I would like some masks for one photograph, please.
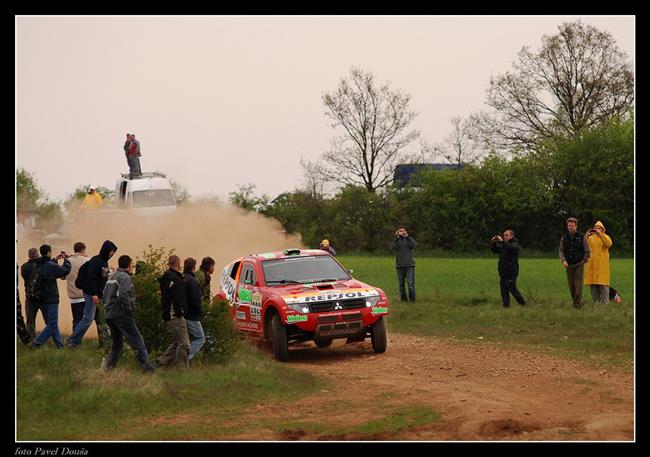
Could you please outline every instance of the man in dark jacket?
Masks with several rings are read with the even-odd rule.
[[[584,273],[584,265],[590,256],[588,244],[583,233],[577,231],[578,221],[576,218],[568,218],[566,221],[567,232],[561,237],[559,249],[559,257],[566,271],[569,288],[573,303],[573,308],[582,308],[583,304],[582,296]]]
[[[392,247],[396,254],[396,267],[401,300],[403,302],[407,302],[407,296],[405,286],[405,278],[408,282],[408,297],[410,302],[415,302],[416,295],[415,288],[415,262],[411,251],[416,247],[417,243],[413,238],[408,235],[405,226],[399,226],[396,232]]]
[[[192,258],[187,258],[184,262],[183,272],[186,282],[186,311],[185,316],[188,333],[191,338],[190,349],[188,360],[192,360],[205,342],[205,336],[201,321],[203,314],[201,303],[202,301],[200,286],[194,272],[196,268],[196,260]]]
[[[503,237],[496,235],[492,238],[490,243],[492,252],[499,254],[498,269],[500,280],[500,289],[503,307],[506,308],[510,306],[510,294],[512,294],[517,301],[522,306],[526,304],[523,297],[517,288],[516,283],[519,271],[518,259],[519,251],[519,244],[512,229],[508,229],[503,232]]]
[[[17,332],[19,337],[24,344],[29,344],[32,339],[26,327],[22,313],[21,304],[19,294],[19,268],[16,262],[16,304],[17,308],[16,315],[17,318],[16,325]]]
[[[33,348],[40,348],[51,336],[57,348],[62,348],[63,344],[60,331],[58,325],[58,315],[59,297],[58,286],[56,282],[57,278],[63,278],[69,274],[71,269],[71,264],[66,253],[62,252],[53,259],[51,257],[51,246],[45,244],[39,248],[41,256],[38,262],[39,272],[37,273],[41,276],[39,288],[39,295],[47,320],[46,326],[39,336],[28,345]],[[57,263],[59,259],[64,259],[63,266]]]
[[[175,364],[182,367],[189,367],[188,357],[190,349],[190,345],[185,317],[186,297],[185,279],[180,270],[180,258],[175,255],[171,255],[168,261],[169,268],[159,280],[161,295],[162,318],[173,337],[173,341],[167,349],[165,353],[158,358],[158,365],[164,366]]]
[[[114,254],[117,250],[117,246],[109,240],[105,240],[100,250],[99,254],[94,256],[87,262],[86,273],[83,290],[85,300],[83,317],[74,330],[72,334],[66,341],[66,346],[72,349],[82,343],[82,340],[88,329],[95,318],[96,313],[99,313],[98,326],[98,336],[101,344],[103,339],[108,338],[108,329],[104,321],[103,308],[100,302],[106,282],[110,272],[108,265],[108,261]]]
[[[39,250],[33,247],[28,250],[28,261],[21,266],[21,275],[24,282],[25,298],[25,307],[26,329],[30,336],[30,341],[36,338],[35,329],[35,324],[38,312],[40,311],[44,321],[47,325],[47,319],[46,314],[42,306],[42,302],[34,297],[30,289],[30,282],[37,266],[40,257]]]
[[[118,269],[107,279],[102,299],[104,304],[106,319],[109,327],[112,340],[112,346],[103,366],[103,370],[113,370],[117,364],[123,349],[123,342],[125,338],[135,353],[136,358],[140,363],[144,373],[154,373],[155,368],[149,359],[148,353],[142,337],[136,325],[133,315],[135,300],[135,295],[131,276],[133,267],[131,257],[124,255],[118,259]]]

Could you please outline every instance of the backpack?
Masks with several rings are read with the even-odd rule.
[[[42,264],[36,263],[33,268],[30,276],[26,284],[26,296],[31,299],[35,300],[40,301],[44,299],[47,293],[46,286],[46,282],[40,272]]]
[[[82,264],[78,272],[78,274],[75,280],[75,287],[78,289],[83,290],[86,284],[87,270],[87,268],[89,261],[86,261],[86,262]]]

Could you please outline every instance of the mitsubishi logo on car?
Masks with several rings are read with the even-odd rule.
[[[339,302],[336,302],[334,309],[335,310],[342,310],[343,308]]]

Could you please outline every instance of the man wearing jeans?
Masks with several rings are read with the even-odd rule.
[[[582,297],[584,264],[589,259],[590,253],[588,245],[584,235],[577,231],[578,223],[577,218],[568,218],[566,222],[567,231],[560,240],[559,255],[561,262],[566,270],[569,289],[572,299],[574,308],[580,308],[584,305]]]
[[[196,276],[195,277],[196,260],[192,258],[187,258],[184,262],[184,266],[183,271],[186,282],[186,322],[188,334],[191,338],[190,349],[188,360],[192,360],[205,342],[205,335],[202,327],[201,320],[203,314],[201,304],[202,299],[200,286]]]
[[[136,325],[133,315],[135,296],[131,276],[133,267],[131,257],[124,255],[118,259],[118,269],[109,278],[103,292],[103,301],[106,313],[106,319],[109,326],[112,340],[112,346],[103,366],[104,370],[111,370],[115,368],[123,350],[123,344],[124,338],[135,353],[136,358],[142,367],[144,373],[153,373],[155,368],[149,359],[148,353],[142,337]]]
[[[415,302],[416,295],[415,288],[415,262],[413,258],[412,251],[417,245],[416,241],[408,235],[405,226],[399,226],[395,234],[395,239],[393,243],[393,249],[396,253],[396,266],[401,302],[407,302],[407,295],[405,285],[405,279],[408,283],[408,298],[410,302]]]
[[[88,261],[86,269],[86,276],[83,289],[84,297],[85,301],[82,319],[66,342],[66,346],[72,349],[81,344],[82,339],[95,318],[97,307],[100,303],[105,285],[109,274],[108,261],[114,254],[117,250],[117,246],[109,240],[105,240],[98,255],[94,256]],[[103,320],[103,312],[99,309],[100,327],[107,326]],[[108,336],[108,331],[106,327],[103,332]],[[101,339],[101,334],[99,331],[98,335]]]
[[[40,248],[41,257],[38,262],[40,268],[38,274],[41,276],[39,288],[39,295],[47,320],[46,326],[39,336],[28,345],[33,348],[40,348],[51,336],[57,348],[62,348],[63,344],[60,331],[58,325],[58,313],[59,299],[58,286],[55,279],[66,277],[71,269],[71,264],[66,253],[62,252],[53,259],[51,257],[51,246],[44,244]],[[56,263],[60,259],[64,259],[63,266]]]

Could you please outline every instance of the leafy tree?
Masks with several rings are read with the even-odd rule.
[[[260,198],[255,196],[254,192],[256,185],[252,183],[249,183],[244,185],[238,185],[237,190],[229,193],[229,202],[234,205],[246,210],[253,211],[262,212],[269,202],[270,197],[264,193]]]
[[[38,185],[32,173],[29,172],[23,168],[19,168],[16,172],[16,196],[17,210],[20,212],[24,212],[35,211],[38,207],[38,203],[45,195]]]
[[[410,96],[400,89],[392,90],[389,83],[376,87],[373,75],[357,67],[352,67],[350,71],[350,79],[342,78],[336,91],[323,95],[323,101],[327,109],[326,116],[332,120],[331,127],[343,129],[342,135],[334,139],[330,150],[322,155],[317,168],[324,180],[346,185],[362,185],[370,192],[374,192],[388,184],[392,179],[395,164],[407,161],[406,147],[420,135],[416,130],[408,131],[409,125],[417,114],[409,108]]]
[[[47,232],[56,230],[61,224],[63,219],[60,204],[49,200],[38,184],[32,173],[20,167],[16,172],[16,207],[18,220],[22,222],[27,218],[31,216],[36,216],[36,227],[44,230]]]
[[[560,24],[557,35],[543,35],[541,48],[535,52],[524,46],[519,53],[513,71],[491,78],[486,102],[495,112],[475,115],[474,119],[483,139],[491,149],[515,151],[536,151],[541,141],[575,136],[584,130],[603,124],[613,117],[626,115],[632,106],[634,98],[633,68],[625,53],[619,49],[612,35],[579,21]]]

